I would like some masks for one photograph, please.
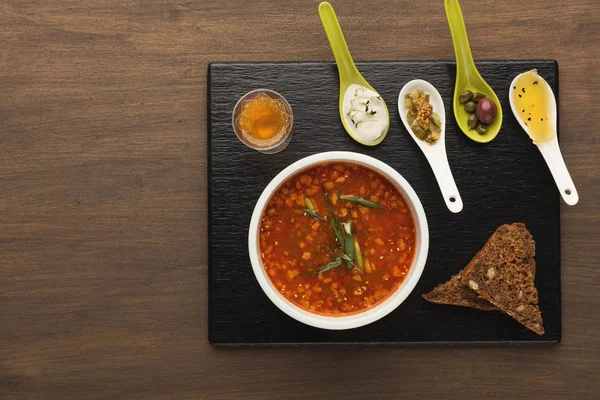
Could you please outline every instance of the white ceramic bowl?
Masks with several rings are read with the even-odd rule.
[[[337,330],[350,329],[366,325],[380,319],[390,313],[404,301],[414,288],[419,280],[425,265],[428,253],[429,235],[427,220],[421,203],[416,193],[410,185],[401,175],[388,165],[374,158],[362,154],[350,152],[325,152],[306,157],[292,164],[283,170],[270,182],[261,195],[255,207],[250,223],[248,241],[250,259],[254,273],[262,289],[269,298],[278,308],[291,317],[310,326],[324,329]],[[260,221],[266,205],[271,197],[284,181],[299,172],[321,163],[342,161],[362,164],[380,173],[394,183],[406,201],[415,223],[416,239],[416,247],[413,263],[406,278],[396,290],[381,303],[374,307],[362,312],[345,316],[327,316],[315,314],[304,310],[288,300],[273,286],[263,266],[259,248],[259,231]]]

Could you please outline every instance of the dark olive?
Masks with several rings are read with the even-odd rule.
[[[475,92],[473,96],[473,101],[476,103],[480,100],[486,97],[483,93],[477,92]]]
[[[497,115],[497,111],[495,103],[489,98],[485,98],[477,103],[476,109],[477,117],[482,123],[489,124],[494,121]]]
[[[459,102],[462,104],[464,104],[469,101],[472,100],[473,96],[473,92],[468,90],[464,91],[459,95]]]
[[[469,129],[475,129],[477,125],[478,121],[476,114],[470,114],[468,118],[467,122]]]
[[[473,101],[469,101],[465,103],[464,106],[465,111],[469,113],[470,114],[475,112],[477,107],[477,106]]]
[[[480,122],[478,122],[476,126],[476,131],[480,134],[485,134],[488,128],[488,125]]]

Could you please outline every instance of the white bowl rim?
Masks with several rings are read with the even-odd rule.
[[[416,193],[409,183],[395,170],[385,163],[375,158],[359,153],[343,151],[333,151],[315,154],[301,159],[291,164],[276,175],[263,191],[257,202],[251,218],[248,237],[249,253],[253,271],[260,286],[271,301],[284,313],[302,323],[319,328],[333,330],[341,330],[355,328],[369,324],[382,318],[394,310],[405,300],[415,287],[424,269],[428,253],[429,235],[427,219],[422,205]],[[284,181],[299,172],[317,164],[331,162],[349,162],[362,164],[380,173],[389,179],[403,195],[414,219],[416,236],[416,247],[412,265],[406,278],[396,290],[386,299],[375,307],[358,313],[345,316],[325,316],[305,311],[285,298],[273,285],[268,277],[260,256],[258,239],[260,220],[267,202]]]

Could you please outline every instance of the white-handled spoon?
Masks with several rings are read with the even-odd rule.
[[[448,162],[445,145],[445,125],[446,119],[443,101],[441,96],[434,86],[423,80],[417,79],[409,82],[404,86],[400,92],[398,99],[398,110],[403,123],[408,133],[418,145],[428,161],[432,169],[446,204],[449,210],[454,213],[460,212],[463,207],[463,203],[456,185]],[[434,144],[430,144],[425,141],[419,139],[413,132],[407,119],[408,108],[404,108],[404,101],[405,95],[410,93],[419,89],[430,96],[429,101],[433,108],[433,112],[437,113],[440,117],[441,127],[440,137]]]
[[[571,206],[577,204],[579,197],[577,191],[566,166],[562,156],[557,137],[557,119],[556,100],[553,92],[548,84],[542,77],[538,75],[536,85],[546,85],[548,95],[547,104],[547,117],[553,128],[552,137],[539,143],[535,143],[546,162],[565,203]],[[515,117],[525,132],[534,140],[525,121],[520,118],[520,111],[514,99],[515,91],[522,89],[517,88],[517,82],[522,74],[518,74],[511,83],[509,93],[509,99],[512,111]]]

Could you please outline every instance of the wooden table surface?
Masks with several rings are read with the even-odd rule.
[[[333,60],[318,17],[316,1],[86,0],[2,0],[0,10],[0,398],[17,399],[56,398],[65,399],[128,398],[132,399],[393,398],[486,398],[592,399],[600,397],[600,280],[599,276],[600,238],[600,142],[598,61],[600,57],[600,6],[596,0],[549,2],[543,0],[486,2],[471,0],[461,2],[476,59],[557,59],[560,65],[561,147],[581,198],[578,206],[562,206],[563,342],[556,346],[234,349],[213,349],[207,341],[207,307],[206,70],[210,61]],[[337,1],[337,12],[356,60],[447,60],[455,57],[442,1],[371,1]]]

